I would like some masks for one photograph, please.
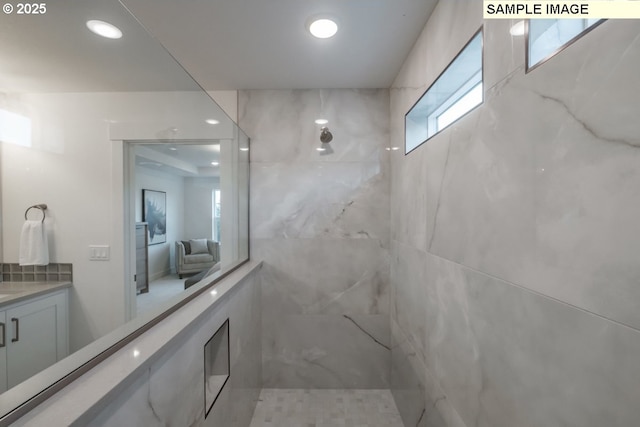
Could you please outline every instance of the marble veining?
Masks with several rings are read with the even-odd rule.
[[[573,113],[567,104],[563,101],[555,97],[541,94],[537,94],[544,100],[550,101],[559,105],[563,108],[567,115],[577,122],[594,138],[601,141],[619,144],[627,145],[633,147],[640,147],[640,139],[637,141],[633,141],[621,139],[614,139],[601,135],[586,122],[577,117],[575,113]]]
[[[433,215],[434,220],[432,225],[428,247],[429,252],[432,249],[433,241],[437,227],[438,216],[440,208],[440,203],[444,187],[445,179],[440,180],[440,185],[438,193],[436,197],[435,206],[435,211]],[[442,177],[446,174],[449,161],[451,145],[450,142],[447,146],[447,152],[443,168]]]
[[[350,321],[359,329],[368,336],[377,344],[388,350],[390,350],[389,346],[381,342],[377,339],[370,333],[360,325],[351,317],[347,315],[343,315],[343,317],[344,317]]]
[[[637,220],[640,215],[640,142],[637,115],[640,96],[637,73],[640,62],[640,25],[637,21],[609,20],[537,69],[524,73],[524,40],[508,35],[510,21],[485,20],[485,103],[407,156],[393,155],[390,160],[391,198],[390,265],[392,390],[405,424],[426,426],[531,427],[565,425],[596,426],[632,426],[640,417],[635,404],[640,334],[638,254],[640,250]],[[404,114],[444,67],[430,58],[454,56],[460,46],[457,40],[482,22],[478,7],[457,2],[440,2],[391,89],[391,145],[402,143]]]
[[[389,145],[389,90],[359,90],[323,89],[319,90],[252,90],[239,92],[239,125],[252,139],[250,236],[252,257],[265,261],[262,274],[263,376],[265,387],[306,388],[387,388],[389,383],[390,363],[388,315],[389,309]],[[333,135],[332,154],[321,155],[315,150],[319,145],[319,125],[313,124],[316,118],[325,118]]]

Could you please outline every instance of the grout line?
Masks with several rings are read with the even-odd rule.
[[[615,324],[625,327],[634,331],[635,332],[640,333],[640,328],[638,328],[623,322],[589,310],[587,309],[545,294],[522,285],[517,284],[474,268],[446,258],[430,252],[415,248],[397,240],[393,239],[391,240],[397,244],[413,249],[436,258],[459,266],[465,269],[512,286],[524,291],[530,294],[545,298],[546,299],[572,308],[597,317]]]

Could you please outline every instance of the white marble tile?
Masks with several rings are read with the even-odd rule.
[[[393,332],[392,381],[395,394],[410,396],[410,404],[398,406],[416,424],[416,394],[431,386],[441,390],[448,405],[439,412],[447,425],[506,426],[575,425],[586,426],[633,425],[637,416],[637,362],[640,346],[638,332],[605,318],[640,328],[640,317],[637,310],[640,242],[636,220],[640,215],[638,104],[640,97],[637,70],[640,63],[639,22],[610,20],[531,73],[524,74],[524,41],[508,35],[509,21],[485,22],[485,104],[407,156],[391,156],[391,271]],[[438,23],[426,28],[391,89],[391,145],[402,145],[404,114],[432,81],[433,68],[441,68],[434,50],[450,51],[456,40],[444,40],[447,34],[461,35],[474,29],[475,7],[461,2],[440,2],[431,20]],[[426,272],[425,290],[414,284]],[[409,380],[412,370],[421,381],[418,387]],[[439,155],[427,154],[433,147]],[[423,307],[413,299],[422,299]]]
[[[392,293],[391,320],[401,329],[419,358],[423,360],[427,357],[425,340],[428,315],[426,302],[427,296],[426,282],[427,278],[427,266],[424,260],[425,254],[424,252],[406,245],[393,241],[391,251],[394,256],[391,262],[391,285]]]
[[[388,347],[388,324],[385,332],[380,324],[389,313],[388,260],[389,220],[389,94],[389,90],[322,90],[240,91],[239,124],[252,139],[251,163],[251,249],[253,258],[264,260],[263,281],[263,377],[271,387],[385,387],[389,376],[388,350],[381,350],[367,333],[379,335]],[[320,155],[315,149],[319,144],[319,126],[313,122],[319,118],[325,118],[333,135],[332,154]]]
[[[526,102],[519,91],[503,88],[488,92],[487,99],[483,105],[434,138],[434,142],[447,141],[450,146],[440,188],[427,187],[427,199],[436,204],[429,210],[434,214],[432,231],[427,244],[427,251],[514,282],[533,262],[533,243],[535,239],[534,180],[534,146],[531,141],[547,138],[547,127],[541,127],[527,120],[528,113],[520,109],[513,108],[514,103]],[[560,123],[556,116],[542,111],[536,120],[545,120],[547,124]]]
[[[419,376],[426,374],[426,370],[423,366],[424,356],[417,353],[410,344],[394,321],[391,320],[391,390],[405,425],[423,427],[427,426],[427,417],[425,389],[425,380]],[[443,421],[438,424],[431,423],[434,427],[439,425],[446,426]],[[432,418],[440,418],[438,412],[434,411],[435,413]]]
[[[482,13],[482,4],[477,2],[457,1],[452,1],[436,5],[423,32],[418,38],[405,62],[399,72],[392,86],[396,88],[417,88],[422,89],[414,93],[414,97],[408,99],[408,104],[403,105],[405,114],[422,94],[436,79],[483,24]],[[447,22],[446,26],[441,24]]]
[[[257,275],[255,286],[240,288],[236,297],[230,299],[228,309],[230,324],[230,353],[231,373],[228,384],[228,402],[219,406],[227,408],[226,419],[229,426],[249,426],[252,415],[262,387],[262,330],[261,326],[262,318],[261,285],[260,275]],[[215,423],[205,424],[206,425],[221,425]]]
[[[429,322],[427,334],[429,356],[426,361],[427,369],[432,372],[444,391],[467,425],[492,426],[537,426],[544,425],[619,426],[633,425],[640,415],[636,403],[640,396],[637,386],[640,371],[637,355],[640,350],[640,333],[634,330],[551,299],[530,292],[442,259],[427,255],[429,292],[428,309],[439,312],[436,322]]]
[[[367,162],[307,163],[302,162],[294,164],[274,163],[263,163],[251,164],[251,237],[256,238],[327,238],[368,239],[375,238],[388,239],[389,221],[389,191],[388,176],[382,168],[380,162]]]
[[[278,317],[277,322],[264,324],[272,330],[263,336],[263,386],[269,388],[389,388],[390,360],[389,324],[387,315],[284,315]]]
[[[158,418],[169,425],[191,425],[201,422],[204,417],[205,408],[204,385],[204,347],[206,343],[220,327],[228,317],[228,308],[224,307],[204,322],[202,322],[191,330],[188,339],[180,343],[174,352],[167,354],[151,367],[149,404]]]
[[[264,316],[288,314],[387,314],[389,309],[388,268],[388,251],[378,239],[253,239],[252,244],[252,253],[255,258],[264,260],[265,264],[262,273],[263,292],[262,296]]]
[[[400,327],[392,319],[391,323],[392,343],[392,366],[391,389],[402,418],[406,426],[429,427],[467,427],[451,404],[446,395],[425,364],[425,358],[413,346]]]
[[[510,34],[510,28],[520,20],[498,19],[493,20],[485,20],[483,24],[484,39],[483,60],[483,83],[486,90],[491,88],[515,72],[520,73],[524,73],[525,59],[525,44],[526,40],[524,35],[516,36]]]
[[[262,271],[263,378],[267,387],[326,388],[356,387],[361,388],[388,387],[389,365],[388,314],[389,310],[387,249],[376,239],[253,239],[252,253],[266,262]]]
[[[635,68],[638,60],[638,35],[640,24],[635,20],[607,20],[582,37],[545,63],[527,75],[529,87],[536,92],[562,99],[572,112],[579,112],[588,105],[594,103],[603,107],[618,108],[629,105],[632,112],[635,105],[633,95],[637,89]],[[635,121],[622,120],[610,124],[605,121],[600,122],[610,132],[618,132],[621,122],[626,122],[620,131],[633,125]],[[629,119],[628,115],[619,117],[619,119]],[[610,99],[606,94],[613,95]],[[559,78],[550,76],[565,76]]]
[[[639,297],[636,284],[640,278],[636,265],[640,245],[635,220],[640,214],[640,170],[638,166],[638,132],[633,129],[634,100],[640,98],[640,91],[630,75],[640,61],[637,36],[633,32],[639,25],[625,22],[595,43],[615,44],[619,57],[605,74],[597,67],[580,68],[575,62],[582,50],[568,49],[561,54],[570,59],[555,58],[530,74],[515,73],[487,91],[485,104],[402,160],[393,160],[392,187],[392,221],[392,237],[402,242],[509,281],[638,328],[640,316],[632,303]],[[593,84],[593,91],[603,97],[596,97],[571,81],[562,88],[550,76],[566,71],[570,60],[580,71],[579,80]],[[412,176],[416,176],[416,164],[426,165],[430,176],[417,175],[417,189],[410,189]],[[406,221],[424,213],[427,221]],[[428,154],[442,145],[440,157]],[[426,235],[426,244],[415,237]],[[411,191],[419,197],[402,196]],[[585,56],[584,61],[591,63],[592,56]]]
[[[136,426],[153,425],[157,424],[159,420],[155,415],[152,407],[149,402],[150,389],[149,380],[149,371],[145,371],[145,375],[141,375],[136,382],[122,392],[110,402],[110,411],[103,411],[93,418],[84,423],[87,427],[110,426],[121,426],[125,425]]]
[[[381,89],[362,90],[344,89],[323,89],[321,90],[252,90],[239,92],[239,124],[251,139],[251,162],[285,163],[298,162],[378,162],[388,144],[389,99],[387,90]],[[333,140],[330,144],[333,149],[333,155],[320,155],[315,149],[320,146],[319,134],[321,126],[313,122],[320,117],[330,121],[326,125],[333,135]]]

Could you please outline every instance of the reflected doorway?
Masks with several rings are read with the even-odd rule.
[[[126,141],[129,174],[125,174],[125,187],[129,192],[129,240],[131,247],[129,261],[133,279],[128,290],[130,318],[152,311],[180,295],[198,276],[220,263],[220,141],[167,141]],[[156,197],[148,198],[148,193]]]

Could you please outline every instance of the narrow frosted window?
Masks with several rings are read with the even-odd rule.
[[[456,121],[477,106],[483,102],[482,34],[480,30],[467,44],[462,50],[405,116],[405,153],[408,153]]]
[[[527,70],[531,69],[544,62],[562,50],[567,46],[585,34],[591,29],[605,20],[591,19],[537,19],[529,21],[528,32],[528,47]]]
[[[27,147],[31,147],[32,143],[31,135],[32,127],[31,120],[26,117],[6,110],[0,109],[0,142],[10,143]]]

